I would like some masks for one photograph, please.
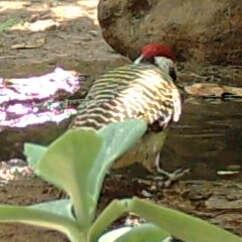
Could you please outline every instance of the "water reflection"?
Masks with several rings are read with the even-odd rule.
[[[201,179],[215,179],[222,176],[217,174],[217,172],[222,170],[223,171],[234,170],[239,171],[239,175],[235,175],[231,176],[227,175],[221,177],[224,178],[238,177],[242,179],[242,100],[231,101],[223,102],[219,100],[215,100],[195,99],[191,98],[186,100],[183,107],[183,114],[180,122],[173,125],[161,156],[162,166],[166,169],[173,170],[179,167],[190,167],[192,171],[188,178]]]

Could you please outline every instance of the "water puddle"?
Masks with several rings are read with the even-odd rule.
[[[242,180],[242,99],[231,101],[210,100],[194,98],[188,98],[183,105],[183,114],[180,122],[172,126],[169,136],[161,156],[163,167],[168,169],[173,170],[179,167],[190,167],[192,171],[188,178],[197,179],[238,178]]]

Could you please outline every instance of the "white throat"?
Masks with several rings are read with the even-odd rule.
[[[158,57],[154,57],[154,62],[155,62],[154,64],[166,73],[170,75],[171,70],[177,71],[176,70],[176,68],[174,62],[169,58],[162,56],[156,56]],[[141,62],[145,59],[144,58],[142,55],[138,57],[134,62],[134,64],[138,64],[143,63]]]
[[[174,62],[170,59],[162,56],[158,56],[154,58],[155,62],[156,65],[161,69],[168,74],[170,74],[170,70],[175,68]]]

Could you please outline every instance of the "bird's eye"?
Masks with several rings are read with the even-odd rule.
[[[174,81],[178,78],[177,77],[176,71],[174,67],[170,67],[169,70],[169,74],[172,78]]]

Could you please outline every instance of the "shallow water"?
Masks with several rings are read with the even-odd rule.
[[[242,99],[230,101],[212,100],[190,98],[185,101],[183,108],[183,114],[179,123],[173,125],[161,156],[161,160],[163,167],[168,169],[173,170],[179,167],[187,167],[192,169],[189,178],[204,179],[229,178],[240,178],[242,181]],[[223,171],[233,171],[237,171],[238,175],[217,175]]]

